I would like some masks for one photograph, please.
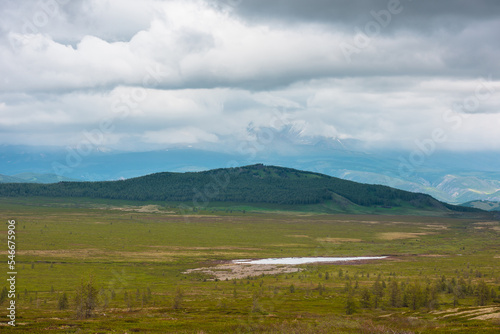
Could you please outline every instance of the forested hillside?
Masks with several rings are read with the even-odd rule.
[[[456,211],[476,211],[476,209],[459,207],[440,202],[428,195],[403,191],[384,186],[362,184],[316,173],[300,171],[294,169],[257,164],[239,168],[218,169],[204,172],[176,173],[158,173],[126,180],[99,182],[62,182],[55,184],[0,184],[0,196],[10,197],[27,196],[70,197],[79,197],[152,201],[192,202],[201,204],[207,201],[261,203],[286,204],[314,204],[333,200],[363,206],[382,206],[389,207],[409,205],[419,208],[427,208],[446,209]]]

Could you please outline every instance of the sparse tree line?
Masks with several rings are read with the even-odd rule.
[[[497,288],[489,284],[483,279],[474,283],[470,277],[467,281],[462,277],[448,279],[444,276],[437,280],[400,280],[390,277],[387,281],[378,276],[374,283],[370,286],[359,287],[358,282],[354,288],[350,279],[346,284],[345,291],[346,296],[345,309],[347,314],[351,314],[360,309],[373,309],[389,307],[393,307],[397,308],[404,307],[414,310],[424,308],[428,310],[438,309],[442,302],[443,297],[447,300],[451,299],[454,307],[460,305],[460,300],[470,297],[475,298],[475,305],[482,306],[489,304],[491,302],[499,302]]]
[[[351,314],[365,310],[397,308],[407,308],[414,311],[421,310],[434,310],[443,306],[450,307],[456,307],[462,305],[473,305],[482,306],[494,303],[500,303],[500,287],[491,283],[487,283],[479,272],[456,277],[449,279],[444,276],[438,279],[424,279],[420,280],[408,279],[398,279],[394,273],[385,278],[379,275],[372,282],[360,281],[358,273],[352,277],[340,268],[337,280],[333,279],[334,285],[338,285],[338,279],[346,281],[343,289],[328,287],[327,283],[334,276],[329,273],[319,273],[318,276],[325,279],[325,283],[319,283],[313,287],[299,287],[296,282],[291,284],[284,288],[273,287],[273,293],[275,297],[281,290],[286,294],[296,294],[300,292],[304,293],[309,299],[314,291],[320,296],[339,298],[343,299],[345,314]],[[259,310],[259,294],[254,294],[252,301],[252,310]],[[257,278],[248,278],[246,284],[254,287],[255,283],[249,283]],[[304,274],[298,276],[299,280],[307,279],[308,275]],[[259,285],[262,297],[264,291],[262,287],[263,281]],[[233,296],[239,296],[238,291],[234,287]],[[370,278],[369,274],[363,275],[363,277]],[[474,275],[476,280],[471,280]],[[236,281],[232,282],[237,285]]]
[[[324,279],[324,283],[320,282],[313,287],[305,288],[295,280],[290,285],[270,286],[264,286],[264,278],[256,284],[257,277],[232,281],[233,287],[231,293],[233,299],[248,298],[237,288],[238,284],[247,286],[248,293],[252,292],[251,312],[261,313],[265,312],[259,301],[264,295],[264,290],[269,289],[270,293],[268,297],[275,298],[280,294],[292,295],[300,292],[310,299],[314,291],[319,296],[339,298],[343,299],[345,314],[351,314],[369,309],[408,308],[414,311],[422,309],[429,310],[437,309],[445,304],[449,306],[470,305],[472,299],[474,305],[483,306],[492,303],[500,303],[500,292],[499,287],[485,281],[481,274],[476,272],[475,276],[476,280],[472,281],[472,275],[464,278],[463,276],[448,278],[444,276],[437,279],[398,279],[394,273],[384,278],[379,274],[374,281],[359,281],[358,273],[352,277],[340,268],[335,279],[331,273],[318,273],[319,278]],[[128,309],[155,306],[155,301],[150,288],[130,290],[120,290],[119,294],[112,289],[100,289],[91,277],[86,281],[82,281],[70,298],[67,293],[59,293],[57,301],[57,310],[73,310],[76,318],[81,319],[86,319],[95,315],[97,311],[105,311],[111,302],[123,306]],[[182,309],[184,305],[184,291],[178,287],[170,296],[172,310]],[[0,293],[0,305],[7,299],[7,288],[4,287]],[[24,299],[33,304],[33,296],[25,289],[24,294]],[[276,282],[282,282],[295,276],[280,278],[276,277]],[[41,304],[36,291],[34,298],[37,307]],[[306,279],[308,275],[298,275],[299,281]],[[338,288],[338,282],[344,281],[344,288]],[[328,287],[330,281],[334,281],[335,287]],[[216,290],[220,289],[216,280],[215,285]],[[369,279],[369,273],[361,277]],[[51,286],[51,294],[56,292]],[[462,304],[465,299],[469,300]]]
[[[105,289],[99,288],[92,276],[87,281],[83,280],[69,298],[68,293],[64,292],[58,294],[57,303],[57,309],[62,311],[65,310],[72,310],[76,318],[81,319],[87,319],[93,317],[97,311],[105,311],[110,302],[114,301],[127,307],[129,310],[133,308],[142,308],[155,303],[153,299],[151,288],[130,290],[122,290],[119,294],[113,289]],[[180,309],[183,303],[184,293],[179,287],[172,297],[172,309]],[[24,300],[32,304],[34,301],[38,309],[41,301],[37,292],[31,294],[25,288],[24,295]],[[2,305],[7,298],[7,289],[5,286],[0,292],[0,305]],[[51,287],[51,294],[55,294],[55,289]],[[43,304],[46,304],[47,300],[43,299]],[[17,298],[22,297],[18,294]]]

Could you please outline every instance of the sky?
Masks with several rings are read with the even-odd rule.
[[[193,147],[224,152],[243,151],[246,143],[254,142],[284,150],[275,138],[288,138],[289,144],[323,141],[354,143],[368,149],[438,149],[454,151],[500,151],[500,2],[493,0],[422,1],[242,0],[143,0],[48,0],[28,1],[5,0],[0,3],[0,144],[13,145],[73,147],[81,150],[96,149],[103,151],[145,151],[177,147]]]

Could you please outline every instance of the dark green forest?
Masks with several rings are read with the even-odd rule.
[[[46,197],[77,197],[149,201],[190,202],[195,205],[203,206],[207,201],[228,202],[285,204],[289,205],[300,204],[317,204],[331,200],[348,205],[394,207],[408,205],[418,208],[431,208],[447,210],[475,212],[480,210],[450,205],[439,201],[426,194],[408,192],[384,186],[363,184],[311,172],[300,171],[294,169],[257,164],[243,167],[219,169],[201,172],[174,173],[168,172],[158,173],[126,180],[97,182],[61,182],[54,184],[35,184],[21,183],[0,184],[0,196],[11,197],[41,196]]]

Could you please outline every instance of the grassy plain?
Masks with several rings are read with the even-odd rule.
[[[16,219],[17,279],[17,327],[6,326],[6,311],[1,312],[1,332],[46,333],[52,332],[75,333],[251,333],[498,333],[500,326],[500,302],[492,296],[485,306],[478,306],[474,292],[459,299],[457,305],[453,305],[453,293],[439,292],[436,305],[413,308],[390,306],[387,288],[378,306],[362,307],[360,300],[362,288],[371,289],[378,277],[385,285],[394,280],[409,285],[420,281],[424,286],[442,280],[463,279],[473,287],[483,280],[500,296],[500,222],[481,219],[422,216],[317,214],[312,212],[291,212],[270,207],[258,210],[242,205],[229,208],[216,205],[200,212],[184,212],[174,204],[77,199],[27,198],[1,198],[0,211],[5,224],[0,233],[3,257],[7,255],[7,220]],[[302,265],[302,272],[223,281],[215,281],[205,274],[182,274],[189,269],[211,266],[234,259],[303,256],[375,256],[388,255],[388,259],[356,264]],[[76,320],[73,305],[76,286],[91,276],[100,292],[100,305],[91,319]],[[354,313],[346,315],[348,291],[354,291]],[[58,310],[58,300],[64,292],[68,295],[70,308]]]

